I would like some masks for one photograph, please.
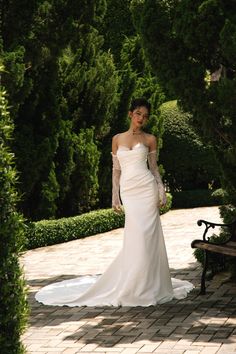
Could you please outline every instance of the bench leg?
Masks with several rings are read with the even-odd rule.
[[[200,295],[204,295],[206,294],[205,279],[207,269],[208,265],[208,251],[206,250],[204,250],[204,261],[202,274],[201,281],[201,288]]]

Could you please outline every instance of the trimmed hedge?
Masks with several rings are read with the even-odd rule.
[[[78,216],[53,220],[44,220],[36,222],[31,222],[26,225],[26,231],[27,241],[26,248],[31,249],[65,242],[109,231],[113,229],[119,228],[124,226],[125,214],[123,213],[116,213],[111,209],[103,209],[101,210],[93,211]],[[161,215],[171,209],[172,200],[172,196],[167,192],[167,203],[165,207],[160,210]]]
[[[172,204],[173,208],[191,208],[205,206],[212,206],[219,205],[223,204],[224,193],[222,189],[218,189],[214,191],[210,190],[203,189],[200,189],[196,190],[189,190],[185,191],[175,192],[172,193],[173,197],[173,202]]]

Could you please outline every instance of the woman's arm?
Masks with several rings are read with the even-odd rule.
[[[121,205],[119,190],[120,188],[120,183],[121,169],[119,161],[116,154],[117,154],[118,144],[118,135],[117,135],[113,137],[112,142],[112,207],[114,211],[119,212],[122,210]]]
[[[161,178],[158,167],[157,162],[157,141],[155,137],[151,136],[149,139],[149,151],[147,159],[148,159],[148,165],[151,172],[155,178],[156,182],[157,182],[159,198],[159,205],[160,207],[165,205],[167,200],[164,185]]]

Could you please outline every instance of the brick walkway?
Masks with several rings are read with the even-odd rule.
[[[211,281],[208,287],[206,296],[198,296],[199,285],[201,270],[194,258],[190,246],[191,240],[201,236],[201,229],[196,225],[196,221],[201,218],[216,222],[220,220],[217,206],[191,209],[171,211],[161,217],[172,276],[192,281],[197,286],[186,299],[146,308],[138,307],[133,308],[129,307],[114,308],[110,307],[75,308],[44,306],[34,301],[34,294],[41,287],[49,283],[75,277],[80,275],[101,273],[116,255],[121,247],[123,230],[119,229],[106,233],[97,235],[84,239],[29,251],[24,254],[22,258],[29,287],[29,300],[32,307],[29,328],[22,338],[30,354],[73,354],[77,353],[118,354],[154,353],[165,354],[204,354],[223,353],[228,354],[236,352],[236,297],[236,284],[230,283],[222,283],[226,275],[222,274]]]

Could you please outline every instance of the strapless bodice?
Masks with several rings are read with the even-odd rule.
[[[148,147],[141,143],[138,143],[131,149],[125,146],[120,145],[117,151],[117,157],[120,163],[122,174],[137,173],[141,170],[147,170],[147,161]]]
[[[122,191],[125,184],[126,188],[130,183],[134,186],[138,183],[148,183],[154,179],[154,178],[151,172],[148,168],[147,163],[148,147],[141,143],[138,143],[131,149],[125,146],[119,146],[117,153],[117,157],[119,161],[121,168],[121,177],[120,181],[121,189]]]

